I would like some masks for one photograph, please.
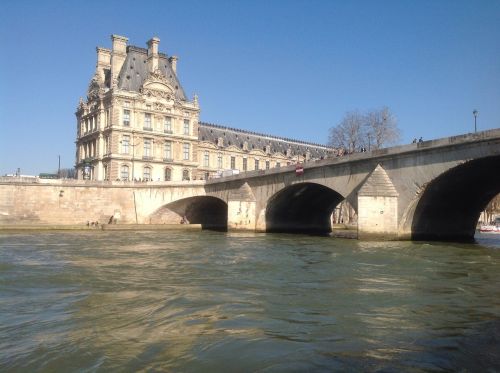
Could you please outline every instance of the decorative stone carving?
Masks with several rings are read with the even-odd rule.
[[[155,102],[154,105],[155,110],[160,111],[164,111],[166,109],[165,105],[161,104],[163,103]]]
[[[149,77],[148,78],[155,81],[160,81],[166,83],[164,84],[168,84],[169,83],[167,79],[163,74],[160,69],[156,69],[154,72],[150,73]]]
[[[157,69],[148,76],[140,90],[141,93],[145,96],[151,98],[151,97],[168,100],[172,100],[174,95],[173,94],[174,91],[170,82],[162,73],[161,70]]]
[[[87,97],[87,101],[98,99],[105,91],[103,87],[103,85],[99,75],[95,74],[90,83],[88,89]]]
[[[80,97],[79,102],[77,109],[78,111],[82,111],[87,109],[87,105],[83,99],[84,98]]]

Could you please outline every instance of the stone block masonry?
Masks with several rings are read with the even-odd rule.
[[[189,197],[194,194],[204,195],[203,183],[195,183],[176,185],[126,185],[125,183],[107,184],[88,183],[75,181],[60,182],[56,183],[47,181],[36,183],[0,183],[0,225],[84,225],[88,222],[98,221],[101,225],[107,223],[113,217],[123,224],[142,224],[149,223],[149,215],[162,205],[184,197]]]

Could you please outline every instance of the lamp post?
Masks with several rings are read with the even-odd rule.
[[[477,112],[479,111],[475,109],[473,110],[474,120],[474,127],[476,133],[477,131],[477,116],[479,112]]]

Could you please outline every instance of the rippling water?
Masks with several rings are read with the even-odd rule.
[[[61,233],[0,234],[0,371],[160,371],[183,372],[406,371],[500,371],[500,239],[485,236],[478,237],[479,244],[434,244],[403,242],[366,242],[309,236],[191,232],[118,232],[93,231]]]

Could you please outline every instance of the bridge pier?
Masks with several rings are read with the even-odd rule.
[[[228,231],[256,231],[256,199],[249,185],[245,182],[239,189],[232,191],[229,195],[228,202],[227,227]]]
[[[398,239],[398,194],[392,182],[383,168],[379,164],[371,174],[358,192],[358,239],[368,239],[393,240]]]
[[[256,221],[255,217],[256,215],[255,208],[256,210],[256,202],[249,201],[233,200],[228,202],[228,219],[227,223],[228,231],[254,231],[256,227]]]

